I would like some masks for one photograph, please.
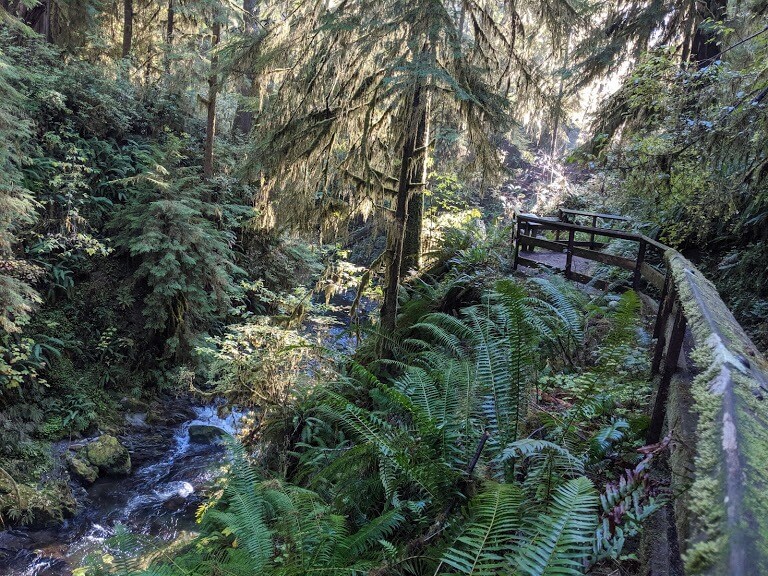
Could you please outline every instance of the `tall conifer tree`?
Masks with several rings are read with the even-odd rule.
[[[380,209],[388,219],[387,275],[382,321],[385,330],[395,327],[398,284],[409,268],[417,268],[420,260],[421,198],[429,152],[430,104],[450,108],[475,150],[475,163],[487,171],[498,167],[497,152],[489,137],[493,131],[508,124],[507,98],[512,94],[539,102],[545,80],[525,38],[543,34],[556,43],[565,29],[579,18],[575,6],[566,1],[538,2],[523,7],[509,1],[502,7],[491,1],[389,0],[382,2],[313,2],[282,27],[283,43],[275,42],[274,53],[284,55],[283,82],[262,118],[269,129],[258,150],[266,165],[272,203],[282,223],[289,218],[304,224],[333,214]]]

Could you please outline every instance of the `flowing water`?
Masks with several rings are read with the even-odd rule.
[[[138,538],[134,554],[154,549],[195,530],[195,511],[220,473],[221,465],[226,459],[226,451],[217,431],[232,435],[237,433],[242,413],[233,410],[227,417],[220,417],[217,405],[188,408],[189,416],[176,426],[148,426],[140,414],[127,414],[128,432],[119,438],[132,452],[133,470],[128,477],[98,479],[95,484],[79,495],[80,510],[76,517],[66,521],[58,528],[37,531],[24,529],[0,532],[0,576],[69,576],[90,555],[104,550],[106,540],[113,536],[121,525]],[[348,292],[335,298],[336,309],[319,318],[310,319],[302,331],[306,335],[320,340],[327,349],[338,352],[349,352],[358,342],[348,329],[348,315],[343,311],[355,295]],[[367,315],[375,305],[365,299],[360,311]],[[312,364],[304,368],[309,372],[315,371]],[[69,449],[63,442],[59,451]]]
[[[206,490],[218,475],[226,449],[220,440],[223,434],[237,434],[241,413],[233,412],[227,417],[220,417],[216,406],[193,407],[194,416],[179,426],[139,431],[120,438],[127,444],[137,446],[134,455],[141,451],[141,442],[161,443],[159,453],[135,467],[128,477],[98,479],[82,500],[80,513],[53,530],[19,530],[0,533],[0,549],[4,548],[8,557],[0,563],[0,576],[64,576],[80,565],[88,554],[101,551],[106,540],[115,534],[116,527],[121,525],[137,537],[137,550],[152,548],[175,539],[185,531],[194,530],[194,512]],[[190,429],[199,431],[190,438]]]

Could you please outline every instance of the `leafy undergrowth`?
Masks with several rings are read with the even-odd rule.
[[[413,282],[403,296],[398,333],[385,335],[372,331],[355,354],[335,359],[333,377],[298,380],[253,421],[242,442],[232,443],[232,458],[214,496],[198,512],[200,534],[191,544],[157,555],[152,565],[137,573],[154,576],[230,574],[288,575],[323,574],[398,575],[472,574],[476,575],[608,573],[620,564],[629,572],[638,566],[634,552],[642,522],[664,502],[665,490],[647,474],[649,463],[666,446],[641,447],[649,392],[639,298],[632,292],[617,296],[588,296],[557,278],[522,281],[486,274],[472,275],[475,264],[453,257],[438,277]],[[131,573],[141,562],[125,554],[113,561],[120,543],[112,545],[112,573]],[[274,392],[269,378],[247,384],[267,397]],[[92,575],[108,569],[102,561],[88,568]]]

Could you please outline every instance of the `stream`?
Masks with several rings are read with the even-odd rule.
[[[32,530],[24,528],[0,531],[0,576],[70,576],[90,554],[103,552],[107,539],[115,535],[116,527],[122,525],[138,539],[135,553],[148,552],[196,530],[195,511],[205,499],[206,492],[220,475],[222,462],[226,460],[226,449],[220,438],[225,434],[236,435],[243,413],[233,410],[225,417],[220,416],[220,403],[194,407],[189,400],[169,407],[169,425],[152,427],[144,421],[145,414],[126,414],[127,429],[119,438],[131,453],[133,468],[129,476],[99,478],[90,488],[80,489],[78,514],[55,528]],[[301,330],[301,334],[317,337],[329,350],[348,351],[355,348],[356,340],[347,329],[349,318],[340,310],[352,300],[348,292],[335,299],[336,309],[320,317],[310,318]],[[369,313],[374,304],[367,300],[362,313]],[[57,449],[60,453],[68,449],[68,442],[61,442]]]
[[[194,531],[194,511],[202,501],[206,488],[210,487],[217,476],[224,457],[225,447],[219,440],[223,434],[237,434],[241,413],[233,412],[225,418],[219,417],[217,405],[187,408],[191,417],[176,427],[150,428],[142,423],[142,415],[130,415],[133,425],[130,433],[119,438],[133,450],[132,457],[140,461],[126,477],[109,477],[97,480],[81,499],[81,512],[56,528],[43,530],[10,530],[0,533],[0,549],[14,553],[0,565],[0,576],[66,576],[80,565],[88,554],[102,551],[105,540],[115,534],[115,526],[122,525],[139,538],[138,550],[153,548],[164,542],[173,541],[185,531]],[[141,454],[138,447],[143,443],[151,444],[153,454]],[[199,432],[190,437],[190,429]]]

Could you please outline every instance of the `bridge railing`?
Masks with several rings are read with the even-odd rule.
[[[638,289],[642,278],[660,291],[665,283],[665,272],[649,262],[647,257],[650,251],[656,251],[657,260],[661,260],[668,247],[644,235],[625,230],[577,224],[557,218],[549,218],[517,212],[514,246],[514,268],[519,265],[538,266],[536,261],[519,256],[521,249],[533,250],[537,246],[550,251],[565,252],[566,256],[565,274],[567,278],[586,283],[593,282],[599,286],[603,283],[599,280],[573,271],[573,257],[575,256],[625,269],[633,273],[632,287]],[[607,253],[602,250],[611,239],[627,240],[637,244],[636,255],[634,259]],[[552,239],[542,238],[540,234],[549,230],[554,233]],[[613,220],[625,220],[627,219],[613,216]],[[589,240],[578,239],[585,237]]]
[[[655,340],[651,370],[656,390],[646,442],[657,443],[666,429],[672,436],[671,472],[674,500],[670,524],[676,543],[666,543],[659,552],[672,564],[684,566],[685,574],[748,576],[768,573],[768,362],[729,311],[714,286],[682,254],[655,240],[631,231],[598,226],[599,220],[610,225],[627,219],[604,214],[562,210],[557,219],[517,213],[514,237],[514,265],[538,266],[537,262],[520,254],[538,248],[567,254],[564,272],[569,279],[601,286],[600,280],[572,270],[574,256],[632,271],[632,287],[659,302],[653,334]],[[613,239],[636,243],[635,258],[605,253],[601,250]],[[574,223],[574,217],[588,218],[589,225]],[[676,564],[668,551],[679,550]],[[666,540],[666,536],[653,539],[657,543]]]

